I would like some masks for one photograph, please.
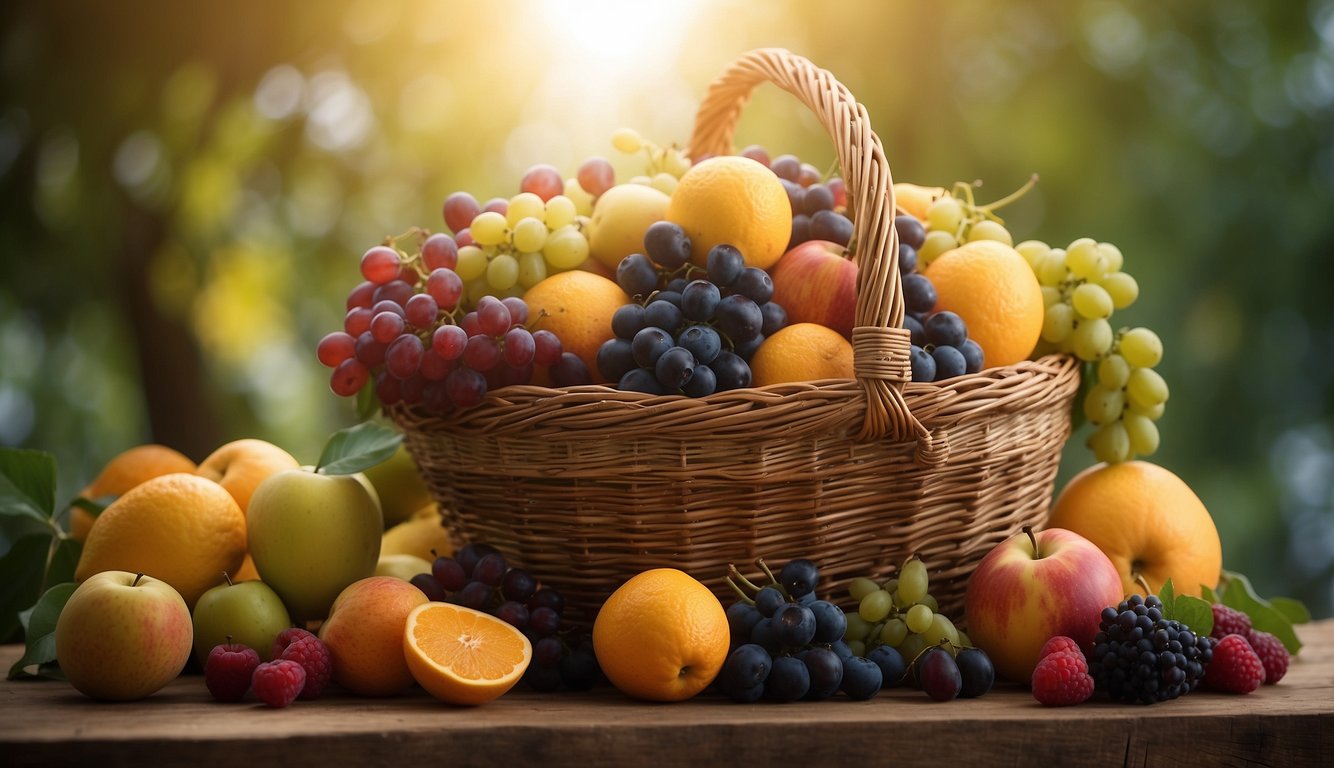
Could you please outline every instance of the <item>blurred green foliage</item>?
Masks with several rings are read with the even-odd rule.
[[[542,2],[441,3],[428,0],[210,3],[13,0],[0,13],[0,444],[54,451],[61,468],[59,498],[70,499],[109,457],[136,443],[162,441],[198,459],[226,440],[246,436],[270,439],[311,463],[327,433],[355,421],[352,404],[332,396],[311,350],[337,324],[365,247],[414,225],[441,228],[439,204],[454,189],[484,197],[512,194],[525,167],[546,161],[569,173],[590,154],[611,155],[610,133],[624,124],[663,144],[687,141],[695,106],[709,80],[740,52],[759,46],[786,46],[832,71],[866,105],[898,179],[934,186],[981,179],[980,199],[998,198],[1037,172],[1041,184],[1005,214],[1014,234],[1060,245],[1083,235],[1116,242],[1142,287],[1140,302],[1116,317],[1159,330],[1168,351],[1161,370],[1173,388],[1157,461],[1185,478],[1210,507],[1222,534],[1227,568],[1249,573],[1261,593],[1300,596],[1318,617],[1334,614],[1334,314],[1330,284],[1334,199],[1334,0],[1191,0],[1167,4],[1072,0],[805,3],[722,0],[672,3]],[[737,137],[829,167],[834,153],[818,126],[783,93],[762,87],[744,114]],[[1064,450],[1062,480],[1092,462],[1079,433]]]

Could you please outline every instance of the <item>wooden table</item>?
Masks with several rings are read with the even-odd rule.
[[[1096,701],[1072,708],[1044,708],[1019,686],[1001,686],[980,699],[936,703],[917,690],[895,688],[865,703],[838,698],[826,702],[738,705],[711,694],[673,705],[638,703],[607,687],[584,693],[539,694],[519,689],[480,709],[456,708],[435,701],[420,691],[388,700],[362,699],[333,691],[315,702],[298,701],[285,710],[272,710],[251,701],[226,705],[212,701],[199,675],[185,675],[151,697],[135,703],[103,703],[87,699],[66,684],[48,681],[0,682],[0,762],[6,765],[187,765],[193,767],[429,765],[742,765],[1031,765],[1334,765],[1334,618],[1298,628],[1306,646],[1281,683],[1244,696],[1198,691],[1171,702],[1144,707]],[[0,646],[0,662],[6,670],[20,654],[17,646]]]

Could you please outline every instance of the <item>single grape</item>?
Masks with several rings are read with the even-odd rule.
[[[899,270],[902,275],[906,275],[916,271],[918,264],[918,251],[910,245],[900,242],[898,252],[898,264]]]
[[[681,387],[681,393],[689,397],[704,397],[714,393],[717,388],[717,379],[712,369],[705,365],[697,365],[693,370],[692,377]]]
[[[468,579],[462,564],[453,557],[441,555],[435,558],[431,565],[431,573],[440,584],[447,590],[452,592],[460,590],[466,583]]]
[[[457,408],[464,409],[473,407],[481,403],[487,391],[487,385],[485,377],[478,371],[464,367],[460,367],[451,371],[445,380],[446,389],[451,403]]]
[[[977,373],[983,369],[985,357],[982,349],[978,343],[971,339],[966,339],[958,348],[965,360],[965,373],[970,374]]]
[[[894,648],[888,645],[880,645],[869,652],[866,658],[879,668],[882,678],[882,688],[892,688],[898,686],[903,680],[907,667],[903,656]]]
[[[541,221],[545,221],[545,201],[539,196],[530,192],[522,191],[509,199],[504,213],[507,226],[512,231],[520,221],[526,218],[535,218]]]
[[[819,183],[822,177],[821,171],[811,164],[803,161],[800,166],[797,182],[804,187],[809,188]]]
[[[956,313],[949,311],[939,311],[930,315],[924,325],[924,332],[928,343],[939,346],[959,347],[967,337],[967,328],[962,318]]]
[[[945,641],[949,642],[956,649],[959,645],[959,637],[958,632],[950,619],[941,613],[933,613],[931,624],[925,632],[921,633],[923,641],[929,645],[935,645]]]
[[[377,285],[369,281],[362,281],[349,293],[345,305],[345,310],[351,310],[358,307],[369,308],[373,303],[373,295]]]
[[[1087,444],[1092,450],[1097,460],[1109,463],[1116,463],[1127,460],[1130,455],[1130,442],[1128,434],[1122,422],[1117,421],[1102,425],[1089,436]]]
[[[404,308],[405,319],[415,327],[424,329],[433,325],[438,317],[439,310],[438,305],[434,298],[428,294],[417,294],[409,298]]]
[[[428,273],[437,269],[443,268],[452,270],[457,264],[458,246],[454,238],[445,233],[436,233],[428,237],[422,244],[420,251],[421,260]]]
[[[799,647],[811,642],[816,630],[816,620],[814,614],[808,606],[797,603],[785,603],[771,615],[776,639],[781,645],[789,647]]]
[[[343,331],[336,331],[325,335],[317,345],[317,357],[320,362],[327,367],[334,368],[344,361],[355,357],[356,339],[348,333]]]
[[[848,590],[849,596],[853,599],[859,601],[872,592],[881,588],[874,580],[863,577],[856,577],[849,583]]]
[[[944,196],[932,202],[927,211],[927,226],[933,230],[941,230],[952,233],[957,232],[963,222],[963,209],[959,201],[949,196]]]
[[[563,352],[563,347],[558,337],[551,331],[544,329],[540,329],[532,332],[535,346],[534,361],[537,365],[550,367],[559,361]]]
[[[370,332],[373,339],[382,344],[388,345],[402,334],[406,325],[403,315],[390,311],[381,311],[372,318],[370,326]]]
[[[753,300],[743,295],[734,294],[725,297],[718,303],[715,315],[715,327],[735,344],[752,340],[759,336],[764,321],[758,306]]]
[[[362,276],[368,281],[377,285],[387,284],[398,276],[401,266],[399,252],[387,246],[374,246],[366,251],[361,258],[360,269]]]
[[[469,228],[472,237],[476,244],[482,246],[497,246],[507,241],[510,235],[509,226],[505,215],[495,210],[485,210],[474,218]],[[461,251],[460,260],[464,256]]]
[[[530,613],[527,607],[519,601],[507,600],[499,605],[495,610],[494,615],[519,630],[525,630],[529,625]]]
[[[850,242],[854,232],[854,226],[851,220],[842,214],[831,210],[821,210],[810,216],[810,232],[812,239],[831,241],[842,246],[847,246]]]
[[[761,690],[771,671],[773,660],[768,651],[762,646],[752,643],[745,643],[738,646],[729,653],[719,674],[719,682],[725,694],[737,701],[754,701],[750,697],[753,689],[758,686]]]
[[[1130,365],[1121,354],[1110,354],[1099,361],[1097,369],[1098,384],[1105,388],[1119,390],[1124,388],[1128,381],[1130,373]]]
[[[1133,412],[1123,414],[1122,421],[1128,438],[1130,452],[1135,455],[1150,455],[1156,452],[1159,445],[1160,439],[1158,428],[1149,417]]]
[[[905,617],[905,622],[909,630],[914,633],[920,634],[926,631],[931,625],[931,621],[934,614],[927,606],[918,603],[909,608]]]
[[[613,146],[619,151],[626,154],[634,154],[640,151],[644,146],[643,138],[635,130],[628,128],[620,128],[613,133],[612,140]]]
[[[644,318],[645,310],[641,304],[632,303],[620,306],[612,315],[611,326],[613,333],[617,338],[628,341],[632,339],[637,332],[647,326]]]
[[[541,220],[535,217],[525,217],[515,224],[512,237],[515,248],[523,253],[539,253],[546,244],[548,237],[547,225]]]
[[[918,659],[915,666],[918,685],[935,701],[950,701],[957,697],[962,689],[962,680],[960,671],[952,655],[947,651],[936,646],[925,651]]]
[[[897,617],[887,621],[882,627],[880,635],[880,642],[893,647],[897,647],[901,644],[908,634],[907,624],[902,619]]]
[[[623,258],[617,267],[615,279],[617,283],[626,294],[632,297],[645,297],[657,289],[659,280],[658,275],[652,263],[646,255],[638,253],[633,253]]]
[[[690,325],[677,336],[677,344],[691,353],[699,364],[707,365],[717,358],[722,350],[722,339],[712,327],[705,325]]]
[[[921,222],[914,216],[907,214],[900,214],[895,217],[894,224],[901,244],[905,244],[915,250],[920,248],[924,243],[927,233]]]
[[[424,349],[421,340],[413,334],[406,333],[399,336],[388,345],[385,355],[386,370],[397,379],[408,379],[418,372]]]
[[[576,178],[580,187],[595,198],[603,194],[615,184],[615,172],[611,163],[603,157],[593,157],[584,161],[579,167],[576,174]]]
[[[1108,292],[1098,284],[1090,283],[1085,283],[1076,287],[1071,295],[1071,304],[1081,319],[1104,319],[1110,317],[1114,308],[1113,300]]]
[[[918,253],[919,267],[928,265],[941,254],[958,247],[958,242],[953,233],[939,230],[928,231],[928,232],[921,246],[917,249]]]
[[[936,346],[931,353],[935,363],[936,371],[936,381],[944,380],[963,375],[967,372],[967,362],[962,352],[952,346]]]
[[[367,307],[358,307],[348,311],[344,320],[344,331],[354,338],[358,337],[363,333],[369,331],[370,322],[373,316],[373,311]]]
[[[589,244],[585,235],[575,225],[567,225],[551,232],[542,251],[546,261],[553,269],[564,270],[576,268],[589,257]]]
[[[766,149],[760,145],[749,145],[742,150],[738,155],[754,160],[767,167],[770,165],[771,159]]]
[[[504,555],[498,552],[490,552],[479,559],[472,571],[472,578],[491,587],[497,587],[501,584],[508,569],[508,563]]]
[[[748,639],[755,624],[763,618],[753,604],[738,600],[730,605],[725,609],[733,645],[744,642]]]
[[[492,258],[487,266],[485,287],[497,292],[505,292],[513,288],[518,283],[519,267],[517,259],[508,253],[499,253]]]
[[[1117,271],[1106,275],[1098,281],[1098,285],[1105,290],[1111,299],[1115,309],[1123,309],[1133,304],[1139,295],[1139,286],[1134,277],[1124,272]]]
[[[801,171],[801,161],[795,155],[789,154],[784,154],[773,158],[769,165],[770,169],[780,178],[793,182],[798,182]]]
[[[402,402],[402,381],[392,375],[387,371],[381,371],[374,375],[373,385],[376,397],[382,406],[390,406]]]
[[[503,362],[503,352],[500,346],[493,337],[485,335],[476,335],[467,340],[462,358],[463,362],[471,369],[478,372],[484,372],[492,370]]]
[[[697,364],[694,357],[689,350],[679,346],[671,346],[658,357],[654,366],[655,375],[661,385],[670,390],[677,390],[684,386],[690,379]]]
[[[810,216],[822,211],[834,211],[834,194],[828,187],[822,184],[814,184],[804,189],[803,202],[803,207],[801,211],[794,211],[794,213],[804,212]]]
[[[348,397],[355,395],[366,383],[369,379],[370,373],[367,365],[357,358],[349,358],[344,360],[335,367],[331,375],[330,382],[331,389],[336,395]]]
[[[958,695],[963,698],[972,698],[984,695],[991,689],[995,680],[995,669],[988,655],[981,648],[961,648],[954,657],[961,679],[961,687]]]
[[[446,224],[452,232],[457,233],[467,228],[476,216],[481,212],[481,208],[477,200],[470,194],[466,192],[454,192],[445,199],[443,206],[443,217]]]
[[[549,666],[558,665],[564,653],[560,640],[556,637],[549,636],[538,639],[533,645],[532,664],[540,666]]]
[[[771,276],[764,270],[757,267],[746,267],[729,288],[733,294],[739,294],[749,298],[758,305],[765,304],[771,300],[774,288]]]
[[[668,332],[659,327],[650,326],[639,331],[631,342],[632,352],[638,365],[646,368],[655,366],[658,360],[666,351],[674,346],[672,337]]]
[[[807,692],[803,698],[809,700],[825,700],[837,693],[842,683],[844,665],[842,659],[833,651],[827,648],[816,646],[804,652],[802,660],[807,668],[810,684]]]
[[[733,353],[723,350],[709,366],[712,370],[717,380],[716,391],[724,391],[746,388],[750,386],[752,379],[751,369],[744,359]]]
[[[778,609],[787,603],[786,598],[780,590],[773,586],[766,586],[759,590],[754,598],[755,606],[762,616],[766,618],[774,616]]]
[[[635,359],[631,342],[619,337],[606,340],[599,348],[596,360],[596,365],[601,376],[609,381],[618,381],[630,371],[639,367]]]
[[[564,189],[564,180],[559,172],[552,166],[545,164],[539,164],[531,167],[527,170],[521,179],[520,186],[521,191],[534,194],[544,201],[562,193]]]
[[[1120,352],[1132,368],[1151,368],[1156,367],[1163,357],[1163,347],[1160,338],[1150,329],[1141,327],[1127,330],[1121,337],[1119,346]]]
[[[876,663],[864,657],[850,656],[841,658],[842,668],[840,690],[853,701],[864,701],[875,697],[883,686],[883,673]]]
[[[552,635],[558,630],[560,622],[560,615],[552,608],[545,606],[539,606],[530,610],[528,627],[540,636]]]
[[[617,382],[616,388],[620,390],[655,395],[667,394],[667,390],[659,382],[654,371],[636,366],[624,373]]]
[[[449,361],[456,360],[462,356],[468,340],[467,334],[460,326],[450,325],[442,325],[433,332],[431,345],[434,352],[444,360]]]
[[[814,592],[819,580],[819,568],[813,561],[803,558],[799,558],[787,562],[780,571],[778,579],[791,598],[799,598]]]
[[[1081,238],[1067,245],[1065,262],[1072,275],[1077,278],[1084,280],[1097,280],[1105,273],[1107,267],[1103,253],[1099,249],[1096,241],[1090,238]]]
[[[889,614],[893,606],[893,600],[890,594],[878,588],[861,599],[858,605],[858,613],[866,622],[873,624],[883,621]]]
[[[1114,340],[1114,332],[1109,322],[1105,319],[1080,320],[1076,325],[1070,336],[1074,353],[1079,359],[1089,362],[1099,359],[1110,350]]]
[[[685,319],[700,322],[706,321],[713,317],[715,311],[722,298],[718,287],[707,280],[694,280],[687,284],[681,293],[681,302],[680,311]]]
[[[523,325],[527,323],[529,318],[529,310],[527,305],[521,297],[509,296],[502,299],[502,303],[509,309],[512,323],[518,325]]]
[[[1059,344],[1066,340],[1075,329],[1075,310],[1067,303],[1057,303],[1045,308],[1041,335],[1042,339],[1054,344]]]
[[[788,325],[788,314],[782,306],[773,301],[768,301],[760,305],[762,319],[761,334],[766,337],[772,335]]]
[[[1122,389],[1109,389],[1100,384],[1091,388],[1086,394],[1083,405],[1085,415],[1092,423],[1100,425],[1109,423],[1120,418],[1125,406],[1125,396]]]
[[[927,352],[920,346],[912,345],[910,349],[910,361],[912,381],[931,382],[936,379],[936,362],[931,353]]]
[[[668,270],[675,270],[686,264],[690,260],[692,249],[692,240],[679,225],[668,221],[658,221],[648,227],[644,236],[644,248],[647,256],[656,264]]]
[[[730,245],[721,244],[713,247],[706,256],[706,272],[710,281],[721,288],[728,288],[740,277],[746,266],[742,255],[739,250]]]
[[[556,590],[550,587],[541,587],[527,600],[528,607],[532,610],[542,607],[549,608],[559,616],[564,611],[564,597]]]
[[[1151,368],[1136,368],[1130,372],[1126,387],[1126,395],[1129,400],[1142,406],[1150,407],[1167,402],[1169,396],[1169,389],[1163,377]]]
[[[929,313],[934,307],[937,300],[937,295],[934,287],[926,277],[920,274],[911,274],[903,277],[901,284],[905,307],[908,312]]]
[[[998,241],[1013,247],[1013,238],[1010,232],[999,222],[992,220],[982,220],[973,224],[969,230],[967,238],[969,242],[978,241]]]
[[[587,385],[591,382],[591,376],[586,364],[579,356],[571,352],[563,352],[556,364],[550,366],[549,370],[552,384],[557,387],[567,387]]]
[[[492,588],[479,581],[469,581],[455,597],[459,605],[477,610],[484,610],[492,598]]]
[[[805,664],[795,657],[785,656],[773,659],[773,664],[765,685],[765,696],[772,700],[785,703],[799,700],[805,696],[810,687],[810,674]]]
[[[904,564],[898,576],[898,595],[907,604],[911,605],[920,602],[927,594],[929,587],[929,573],[924,561],[918,557],[911,557]]]
[[[812,642],[821,643],[831,643],[841,640],[847,631],[847,619],[842,610],[835,605],[823,600],[816,600],[807,606],[815,617],[816,623],[816,630]]]
[[[521,368],[532,363],[535,352],[535,345],[531,332],[521,326],[515,326],[503,334],[503,352],[505,363],[514,368]]]
[[[445,602],[448,597],[446,590],[435,577],[428,573],[419,573],[414,575],[408,580],[411,584],[419,589],[429,602]]]

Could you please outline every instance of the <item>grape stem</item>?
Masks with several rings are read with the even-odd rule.
[[[753,592],[757,592],[762,588],[752,582],[739,572],[735,565],[729,563],[729,583],[731,583],[731,579],[734,578],[739,581],[747,588]],[[738,593],[745,597],[747,596],[734,584],[733,586],[738,589]]]
[[[772,585],[781,587],[778,580],[764,561],[763,558],[757,558],[756,563],[763,571],[768,578],[769,578]]]

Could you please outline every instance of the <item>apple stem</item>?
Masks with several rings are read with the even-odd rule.
[[[144,575],[143,573],[137,573],[134,580],[130,586],[137,586],[140,581]]]
[[[222,573],[222,575],[226,582],[228,586],[233,586],[233,583],[228,572],[224,570]]]
[[[1038,543],[1035,534],[1031,525],[1026,525],[1021,529],[1029,538],[1032,544],[1034,553],[1034,559],[1041,559],[1041,555],[1039,551]]]

